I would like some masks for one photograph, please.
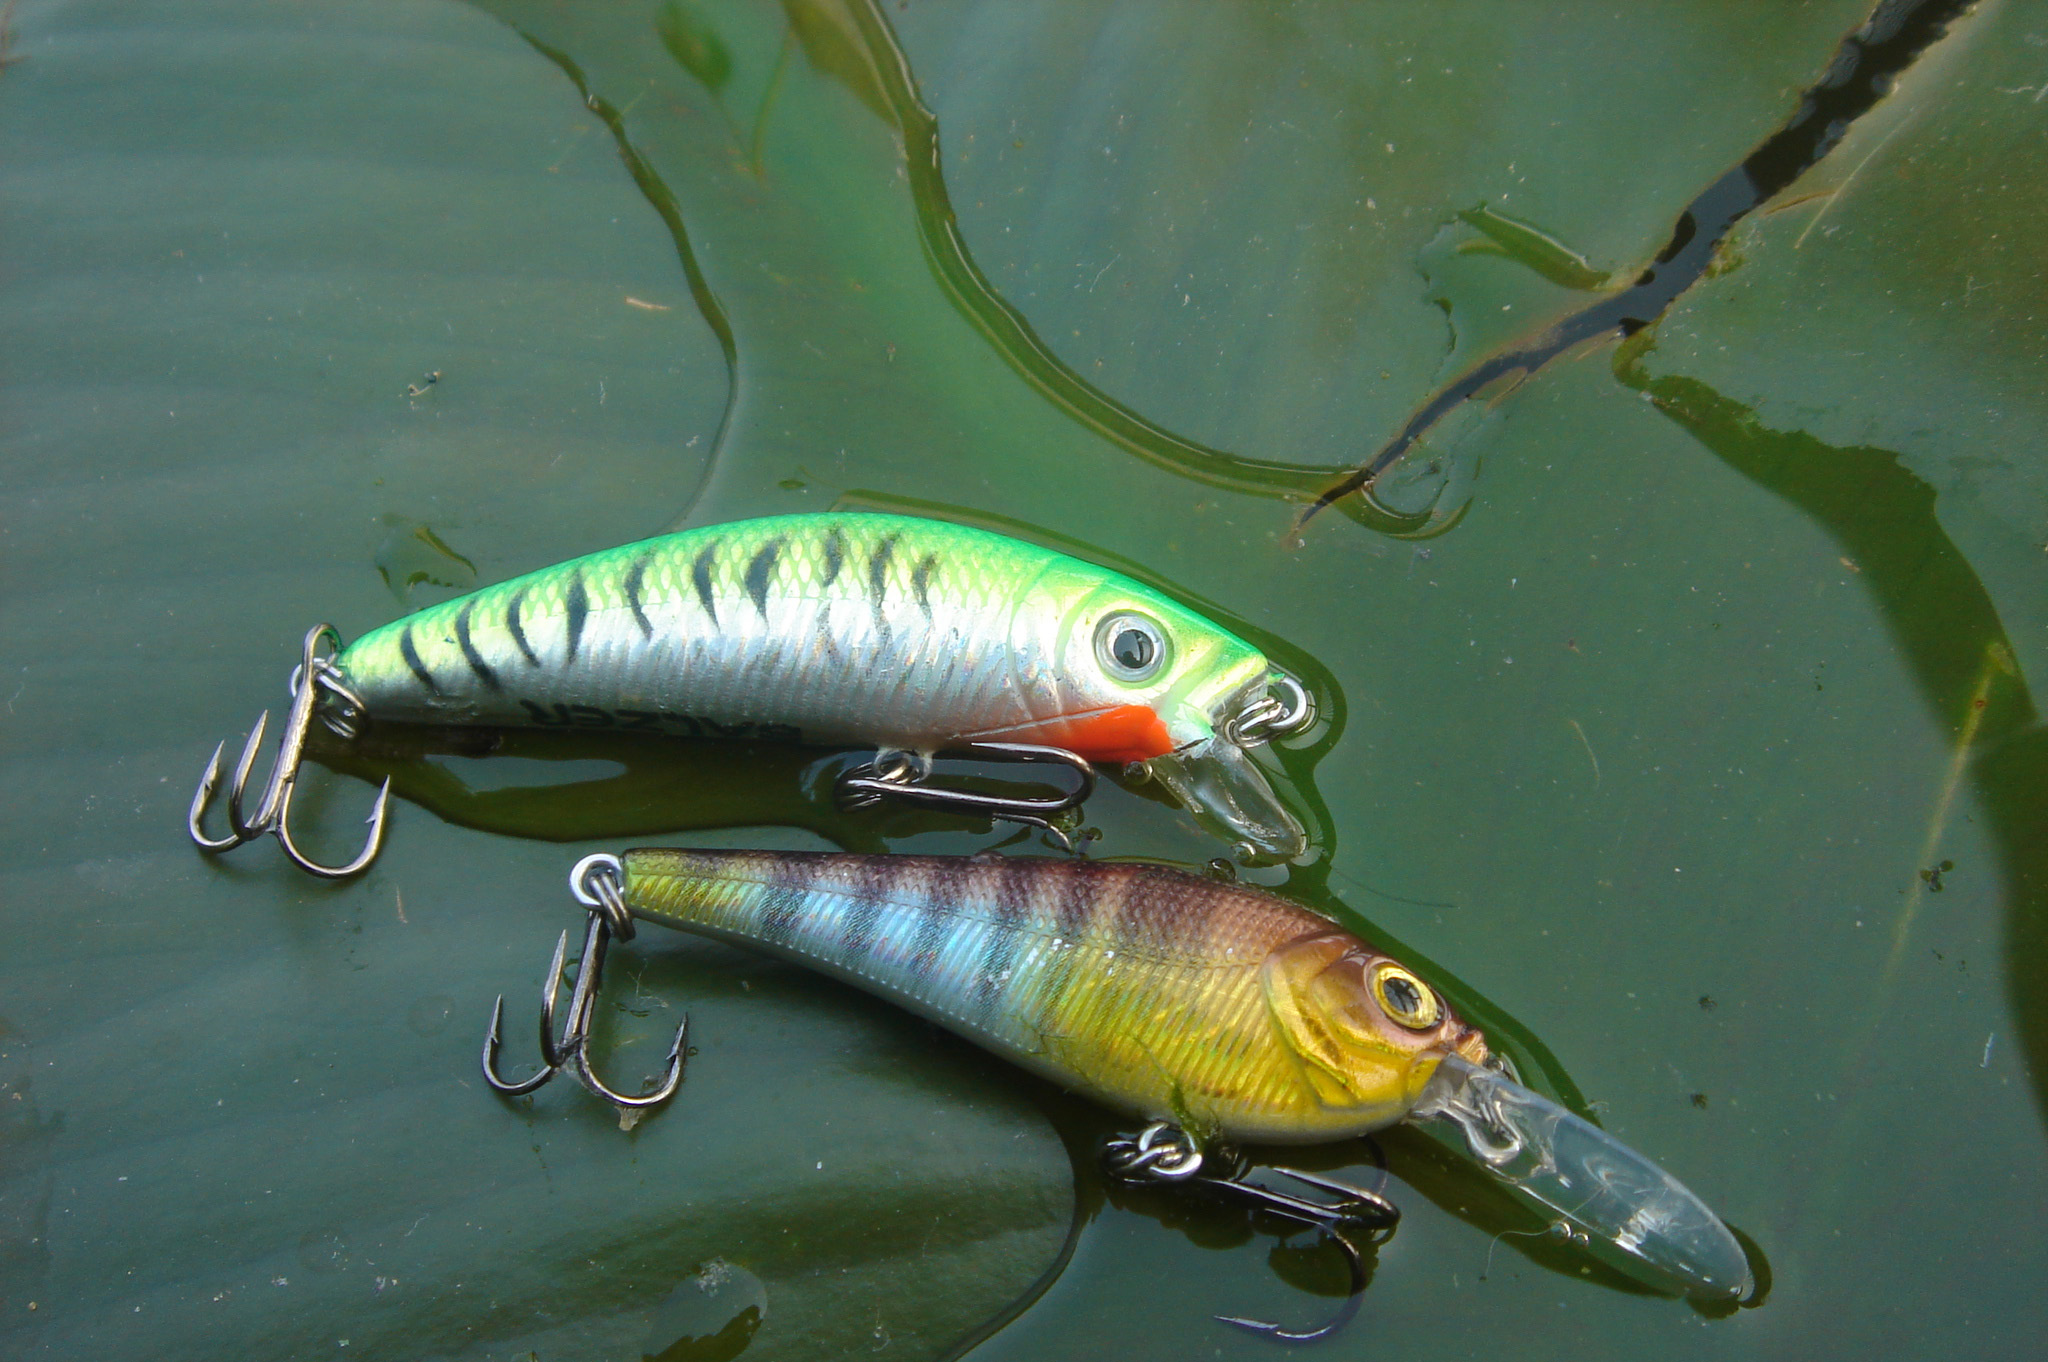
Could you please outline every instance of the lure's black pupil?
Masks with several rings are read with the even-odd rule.
[[[1419,991],[1411,981],[1394,975],[1383,982],[1383,994],[1394,1011],[1403,1016],[1413,1016],[1421,1013],[1422,1001]]]
[[[1126,628],[1118,633],[1113,641],[1111,651],[1118,664],[1127,670],[1135,672],[1145,669],[1152,661],[1156,652],[1154,641],[1147,633],[1135,628]]]

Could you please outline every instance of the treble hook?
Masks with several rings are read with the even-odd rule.
[[[620,1109],[623,1121],[630,1125],[629,1114],[656,1107],[674,1095],[683,1079],[689,1020],[685,1014],[667,1058],[665,1073],[654,1088],[632,1097],[607,1086],[592,1069],[588,1052],[591,1022],[610,940],[631,940],[636,930],[621,893],[623,869],[617,856],[597,853],[578,862],[570,874],[571,892],[587,910],[586,936],[573,987],[568,1017],[558,1040],[554,1033],[554,1014],[568,936],[566,929],[558,939],[544,986],[539,1026],[539,1039],[544,1068],[529,1078],[515,1082],[501,1078],[495,1069],[502,1039],[503,994],[496,999],[481,1058],[483,1076],[491,1088],[506,1096],[523,1096],[538,1089],[564,1068],[591,1093]]]
[[[1062,748],[1028,744],[986,742],[965,744],[949,753],[970,759],[995,762],[1048,763],[1063,766],[1076,777],[1072,790],[1046,799],[996,795],[931,783],[931,763],[903,751],[878,753],[874,761],[846,770],[835,783],[842,802],[848,809],[866,807],[887,798],[957,813],[976,814],[1039,828],[1059,839],[1068,851],[1075,849],[1071,838],[1049,820],[1083,803],[1094,791],[1096,775],[1088,759]]]
[[[1215,1315],[1216,1320],[1287,1343],[1308,1343],[1331,1336],[1357,1315],[1368,1280],[1363,1257],[1345,1230],[1368,1227],[1376,1245],[1390,1236],[1401,1215],[1398,1207],[1382,1193],[1296,1169],[1274,1166],[1267,1171],[1332,1195],[1326,1202],[1250,1182],[1248,1162],[1235,1150],[1219,1146],[1206,1154],[1186,1132],[1165,1121],[1156,1121],[1135,1135],[1116,1136],[1103,1144],[1103,1165],[1112,1178],[1129,1185],[1187,1184],[1319,1230],[1337,1245],[1348,1267],[1349,1292],[1333,1318],[1310,1330],[1289,1330],[1276,1323],[1229,1315]]]
[[[271,832],[292,862],[313,875],[334,879],[347,878],[367,868],[379,853],[385,832],[391,781],[387,776],[367,820],[371,830],[360,854],[342,866],[327,866],[313,860],[297,848],[289,824],[289,813],[314,716],[323,690],[339,699],[344,712],[323,714],[321,719],[342,737],[354,736],[353,720],[365,711],[361,700],[346,686],[330,655],[321,655],[323,641],[339,652],[340,638],[333,625],[322,623],[310,630],[304,640],[302,660],[291,681],[292,704],[264,792],[253,815],[245,814],[243,804],[247,784],[267,728],[269,710],[262,711],[238,759],[228,794],[229,836],[213,840],[204,833],[201,822],[219,786],[225,741],[216,746],[188,809],[188,831],[195,844],[208,853],[220,853]]]

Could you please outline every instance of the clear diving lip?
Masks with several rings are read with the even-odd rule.
[[[1219,734],[1183,749],[1151,759],[1147,764],[1152,774],[1199,820],[1242,844],[1249,860],[1285,862],[1303,854],[1308,845],[1305,829],[1281,801],[1262,772],[1243,747]]]
[[[1724,1300],[1744,1296],[1752,1285],[1748,1259],[1728,1228],[1699,1198],[1656,1165],[1591,1124],[1500,1073],[1452,1054],[1442,1060],[1408,1119],[1431,1124],[1433,1134],[1456,1143],[1497,1178],[1609,1251],[1604,1255],[1649,1284],[1699,1299]]]

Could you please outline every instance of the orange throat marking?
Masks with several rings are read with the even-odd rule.
[[[1030,743],[1062,748],[1096,762],[1129,762],[1164,755],[1175,747],[1161,718],[1151,709],[1141,705],[1127,705],[1060,716],[1024,725],[972,734],[978,740]]]

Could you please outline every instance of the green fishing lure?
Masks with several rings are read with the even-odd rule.
[[[1202,821],[1233,839],[1248,859],[1285,860],[1306,851],[1306,834],[1247,752],[1261,740],[1304,726],[1314,713],[1306,692],[1248,643],[1139,581],[1070,556],[990,532],[926,519],[858,512],[763,518],[660,536],[527,574],[388,624],[335,651],[325,627],[308,639],[305,673],[277,771],[255,818],[238,807],[262,728],[252,735],[236,774],[229,839],[208,840],[198,822],[220,776],[218,750],[193,805],[192,834],[202,846],[218,850],[272,830],[299,864],[318,873],[354,873],[374,855],[383,806],[365,856],[345,867],[318,867],[298,853],[285,826],[298,746],[315,712],[345,737],[369,721],[751,737],[879,749],[884,786],[914,787],[936,751],[1061,756],[1081,762],[1139,763]]]

